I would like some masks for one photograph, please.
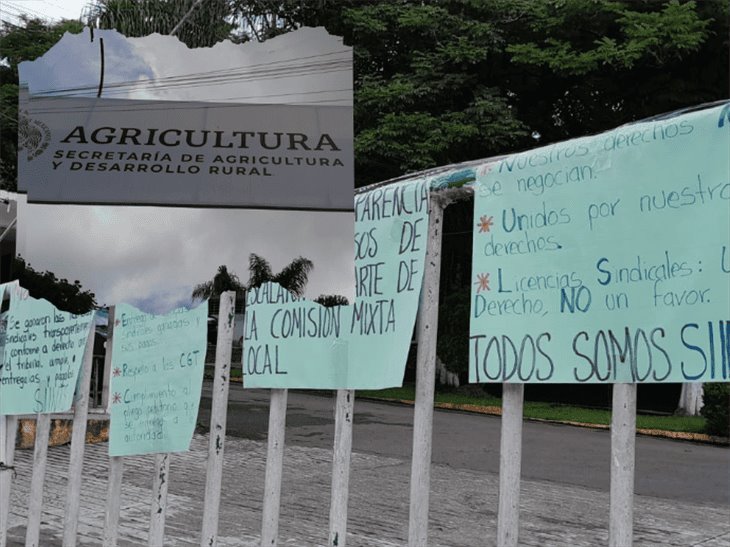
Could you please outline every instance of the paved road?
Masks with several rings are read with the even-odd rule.
[[[730,505],[730,448],[639,436],[636,445],[636,494],[697,503]],[[523,437],[523,478],[605,490],[609,489],[610,433],[606,431],[531,422],[525,422]],[[433,462],[461,470],[498,473],[500,418],[492,416],[437,410],[434,414]],[[361,400],[356,400],[352,451],[409,460],[412,447],[412,407]],[[287,443],[295,446],[331,449],[333,441],[333,398],[290,391],[287,419]],[[266,438],[268,415],[268,390],[243,390],[239,384],[232,384],[229,400],[228,434],[259,441]],[[201,423],[209,423],[209,388],[206,384],[200,418]]]
[[[604,491],[544,481],[522,480],[519,545],[523,547],[593,547],[608,544],[608,496]],[[410,466],[408,460],[356,452],[352,458],[348,512],[348,547],[402,547],[407,543],[408,527]],[[498,477],[494,474],[434,464],[432,472],[428,546],[432,547],[496,547]],[[293,547],[322,547],[327,541],[332,456],[331,449],[289,445],[284,454],[279,545]],[[266,458],[266,441],[227,437],[225,447],[223,491],[220,506],[218,547],[259,547]],[[730,507],[669,500],[648,496],[635,496],[634,547],[730,547]],[[205,476],[204,470],[209,441],[208,436],[197,434],[193,439],[190,451],[171,455],[164,546],[198,547],[204,504]],[[125,457],[120,520],[120,547],[146,547],[154,456]],[[109,458],[106,443],[89,445],[85,450],[78,546],[98,547],[102,542]],[[49,449],[40,545],[44,547],[60,547],[65,515],[66,474],[70,449],[68,445]],[[16,471],[10,508],[10,547],[23,547],[33,455],[31,450],[19,450],[15,461]]]
[[[520,507],[519,545],[530,547],[594,547],[608,542],[608,462],[609,436],[607,432],[533,423],[525,424],[525,456]],[[638,438],[638,494],[634,500],[634,546],[639,547],[730,547],[730,505],[728,501],[730,450],[667,440]],[[436,547],[496,547],[499,419],[489,416],[437,411],[435,415],[435,444],[429,511],[429,545]],[[365,401],[357,401],[348,508],[347,544],[352,547],[403,547],[408,534],[410,459],[412,408]],[[288,443],[283,462],[279,546],[319,547],[326,542],[330,497],[333,399],[302,393],[290,393]],[[230,412],[231,435],[226,438],[219,535],[219,547],[258,547],[266,464],[267,392],[242,390],[232,385]],[[165,544],[179,547],[199,545],[205,490],[205,463],[210,439],[197,433],[188,452],[171,455]],[[125,457],[120,520],[120,547],[144,547],[147,543],[154,456]],[[109,458],[106,443],[88,445],[85,450],[78,546],[99,546],[103,532]],[[68,445],[49,449],[40,542],[43,547],[61,547],[70,449]],[[33,459],[31,450],[17,451],[9,523],[10,547],[23,546]]]

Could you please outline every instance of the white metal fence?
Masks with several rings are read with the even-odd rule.
[[[468,197],[468,189],[441,191],[432,195],[429,223],[429,239],[417,329],[418,350],[411,472],[408,547],[425,547],[428,543],[428,525],[440,262],[443,211],[453,200]],[[632,544],[633,523],[634,455],[636,404],[636,385],[618,384],[614,386],[612,430],[609,542],[612,547],[625,547]],[[217,544],[218,518],[221,494],[233,332],[233,321],[219,321],[218,329],[206,475],[204,512],[199,545],[211,547]],[[518,545],[523,400],[524,385],[504,383],[501,443],[498,525],[495,533],[499,547]],[[351,390],[339,390],[336,399],[328,546],[345,547],[347,538],[347,506],[355,392]],[[286,420],[287,390],[271,390],[267,456],[261,530],[261,546],[277,546]],[[93,355],[93,328],[83,362],[80,394],[74,405],[72,436],[65,507],[63,547],[74,547],[77,541],[82,474]],[[37,415],[36,438],[27,519],[26,546],[38,546],[50,424],[53,414]],[[6,547],[10,493],[12,487],[17,416],[1,416],[0,421],[0,547]],[[170,466],[174,454],[158,454],[155,459],[154,481],[149,524],[149,546],[163,546]],[[103,541],[105,547],[116,546],[119,532],[121,494],[125,457],[110,457]],[[112,309],[101,403],[103,411],[107,405],[114,317]],[[236,293],[228,292],[221,296],[219,318],[233,317]]]

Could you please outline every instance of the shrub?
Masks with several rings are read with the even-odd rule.
[[[706,419],[706,432],[713,435],[730,436],[730,384],[726,383],[705,383],[703,387],[703,399],[704,405],[700,412]]]
[[[437,354],[449,371],[459,374],[460,383],[465,383],[468,377],[469,326],[470,308],[470,293],[468,288],[453,293],[442,298],[439,308],[439,316]]]

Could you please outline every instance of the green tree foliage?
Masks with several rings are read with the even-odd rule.
[[[331,33],[342,35],[354,48],[355,126],[356,181],[360,185],[435,166],[492,155],[517,146],[526,136],[526,127],[515,115],[497,80],[486,78],[491,54],[499,48],[499,32],[490,20],[467,16],[459,10],[457,2],[350,2],[326,3],[321,13],[305,14],[304,24],[323,24]]]
[[[138,37],[156,33],[167,35],[185,18],[176,33],[179,39],[190,47],[209,47],[227,38],[236,38],[231,32],[234,26],[229,20],[231,16],[231,5],[227,0],[205,0],[196,6],[196,0],[99,0],[90,10],[88,17],[90,23],[98,24],[100,28],[115,29],[129,37]]]
[[[699,2],[620,1],[564,0],[560,2],[524,0],[520,2],[504,2],[511,5],[512,19],[503,26],[507,41],[503,53],[510,61],[504,72],[504,86],[514,94],[514,105],[531,129],[540,132],[544,143],[602,131],[632,121],[684,107],[728,97],[728,32],[727,1],[711,0]]]
[[[71,282],[64,278],[60,279],[51,271],[39,272],[32,268],[24,259],[16,257],[12,265],[12,279],[17,279],[22,287],[29,291],[30,296],[38,299],[42,298],[47,300],[59,309],[68,312],[78,314],[89,312],[97,307],[94,293],[84,290],[79,280]]]
[[[41,56],[59,40],[65,32],[79,33],[84,25],[77,21],[65,20],[49,25],[38,19],[23,19],[20,26],[2,20],[0,28],[0,58],[5,61],[0,63],[0,189],[16,190],[17,172],[16,162],[17,154],[18,83],[18,63],[27,60],[33,60]]]
[[[724,383],[705,383],[703,386],[703,401],[704,405],[700,412],[706,419],[706,430],[709,434],[721,436],[730,437],[730,384]]]
[[[409,171],[514,151],[536,145],[532,134],[543,144],[593,133],[656,114],[728,97],[728,32],[727,2],[723,0],[688,1],[510,0],[442,0],[431,2],[371,0],[324,2],[320,9],[298,10],[304,24],[323,24],[330,32],[342,35],[355,49],[355,110],[357,183],[374,182]]]
[[[354,67],[356,179],[358,186],[430,167],[510,152],[605,130],[630,121],[729,96],[727,0],[686,1],[682,0],[478,0],[316,0],[205,0],[180,29],[180,38],[191,46],[210,45],[229,36],[239,41],[265,39],[305,25],[322,26],[354,47]],[[167,33],[186,12],[195,0],[98,0],[90,15],[105,28],[113,27],[134,36],[155,32]],[[3,126],[3,186],[14,188],[15,127]],[[8,76],[25,54],[11,42],[0,42],[1,54],[9,59]],[[3,110],[15,104],[14,96],[2,95]],[[1,40],[14,29],[4,27]]]
[[[437,354],[448,370],[458,374],[460,383],[467,383],[469,366],[469,346],[468,342],[469,332],[470,302],[470,293],[468,288],[452,292],[440,298],[438,329]]]

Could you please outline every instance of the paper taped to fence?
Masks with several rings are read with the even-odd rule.
[[[10,303],[8,311],[3,319],[4,327],[0,376],[0,414],[29,414],[63,412],[71,408],[86,345],[93,322],[93,312],[81,315],[61,311],[48,301],[30,297],[26,291],[16,283],[5,284],[4,290],[10,291]]]
[[[280,286],[271,283],[249,292],[245,326],[244,359],[244,386],[251,388],[373,389],[401,386],[417,313],[428,234],[428,182],[420,180],[387,186],[357,196],[355,200],[355,258],[356,298],[354,304],[332,307],[294,298]]]
[[[206,348],[208,301],[192,309],[179,309],[164,315],[147,314],[128,304],[117,304],[115,311],[109,404],[110,408],[109,456],[120,456],[150,453],[177,452],[188,450],[195,426],[201,393]]]
[[[472,297],[470,335],[470,382],[697,382],[729,381],[730,371],[730,104],[691,113],[622,127],[596,136],[573,140],[511,156],[480,168],[475,190]]]

